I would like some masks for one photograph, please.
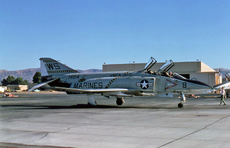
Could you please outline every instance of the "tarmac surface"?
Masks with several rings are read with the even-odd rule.
[[[230,100],[226,99],[227,105],[223,106],[219,106],[220,98],[210,96],[207,98],[188,98],[184,108],[180,109],[176,106],[179,102],[178,98],[139,97],[125,98],[126,103],[121,106],[117,106],[115,102],[115,98],[108,99],[102,96],[96,96],[98,107],[89,107],[87,104],[87,95],[68,95],[64,93],[39,93],[18,93],[19,98],[6,98],[0,97],[0,147],[6,147],[10,148],[15,147],[53,148],[66,147],[91,148],[99,147],[114,148],[140,148],[152,148],[157,147],[162,148],[195,147],[222,148],[230,146]]]

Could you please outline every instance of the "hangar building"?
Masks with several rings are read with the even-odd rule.
[[[174,67],[169,71],[175,72],[189,79],[191,79],[201,81],[212,86],[216,85],[217,84],[222,83],[222,76],[220,76],[220,73],[211,68],[207,65],[204,63],[200,61],[194,61],[192,62],[174,62]],[[118,71],[134,71],[143,69],[145,67],[146,63],[130,63],[128,64],[104,64],[103,67],[103,72]],[[162,66],[166,63],[156,63],[151,69],[151,70],[156,71]]]

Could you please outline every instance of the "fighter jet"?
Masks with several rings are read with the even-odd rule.
[[[226,82],[219,84],[216,85],[212,88],[216,91],[221,90],[223,86],[223,88],[226,90],[227,98],[230,90],[230,73],[226,73],[225,75],[227,80]]]
[[[168,71],[172,68],[174,64],[172,60],[165,63],[157,72],[153,72],[149,69],[157,62],[152,56],[149,61],[143,69],[138,71],[112,72],[90,73],[81,73],[51,58],[40,58],[41,63],[42,77],[42,83],[35,86],[28,91],[31,91],[47,84],[50,85],[50,89],[61,91],[66,91],[69,95],[69,93],[82,94],[87,94],[88,98],[88,104],[95,106],[97,105],[95,99],[95,94],[100,94],[108,98],[112,96],[116,96],[116,104],[121,105],[125,102],[124,97],[141,96],[157,95],[160,97],[173,97],[173,93],[180,93],[181,97],[181,101],[178,105],[179,109],[183,107],[183,103],[186,101],[184,93],[193,93],[199,91],[205,91],[210,89],[211,87],[203,82],[186,79],[178,74],[174,73],[169,74]]]

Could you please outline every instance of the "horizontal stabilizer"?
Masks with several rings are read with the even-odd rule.
[[[27,91],[29,92],[41,87],[54,81],[58,79],[59,78],[57,78],[43,83],[41,83],[37,85],[36,85]]]

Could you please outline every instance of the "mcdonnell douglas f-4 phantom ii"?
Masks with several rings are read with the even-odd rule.
[[[181,101],[178,105],[179,108],[182,108],[185,101],[185,97],[184,93],[194,93],[198,91],[204,91],[209,90],[212,88],[203,82],[187,79],[178,74],[174,73],[170,75],[167,75],[167,72],[172,68],[174,64],[171,60],[167,62],[156,72],[151,72],[151,68],[157,61],[151,57],[149,61],[146,65],[143,70],[136,71],[122,72],[112,72],[90,73],[81,73],[53,59],[49,58],[40,58],[41,63],[42,75],[42,83],[39,84],[28,90],[31,91],[47,84],[51,86],[50,89],[69,92],[70,93],[87,94],[88,98],[88,105],[97,105],[95,101],[95,94],[100,94],[106,97],[115,96],[117,105],[123,105],[125,97],[140,96],[146,96],[158,94],[161,97],[173,97],[173,93],[180,93],[181,97]]]

